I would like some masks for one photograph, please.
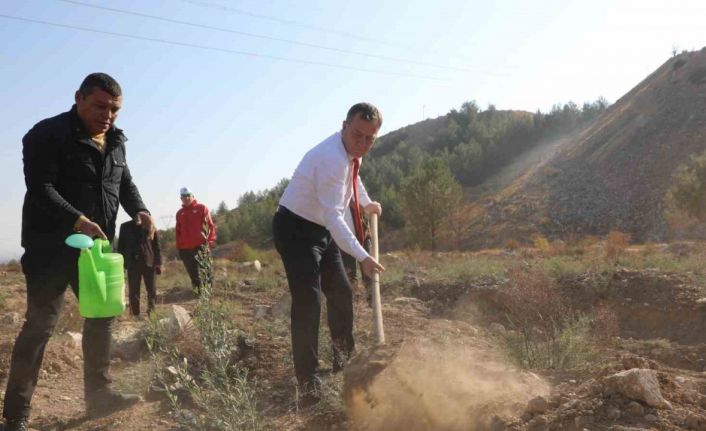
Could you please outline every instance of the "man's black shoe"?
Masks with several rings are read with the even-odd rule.
[[[143,400],[140,396],[132,394],[122,394],[111,389],[103,389],[91,393],[87,393],[85,397],[86,405],[86,411],[89,416],[100,416],[109,414],[116,411],[125,409]]]
[[[21,418],[19,419],[7,419],[5,424],[4,431],[28,431],[29,427],[27,418]]]

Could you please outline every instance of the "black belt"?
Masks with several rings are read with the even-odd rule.
[[[318,224],[314,223],[307,219],[298,215],[287,208],[281,205],[280,204],[277,208],[276,213],[278,213],[301,221],[305,221],[305,222],[314,224],[318,226]]]
[[[304,218],[296,214],[287,208],[281,205],[279,205],[276,211],[276,212],[284,215],[291,216],[298,219],[304,219]]]

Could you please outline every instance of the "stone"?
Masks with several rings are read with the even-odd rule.
[[[656,372],[654,370],[634,368],[607,377],[605,381],[607,388],[614,393],[618,393],[629,399],[645,402],[647,405],[662,409],[672,409],[672,404],[662,396]]]
[[[69,338],[68,339],[66,343],[66,345],[72,348],[76,349],[80,349],[82,346],[82,334],[77,332],[68,331],[67,334]]]
[[[142,355],[142,353],[146,351],[146,343],[141,328],[137,326],[123,326],[113,331],[112,338],[112,344],[111,357],[118,358],[128,361],[138,361]]]
[[[639,403],[635,401],[631,401],[625,408],[625,412],[632,416],[639,417],[643,416],[645,412],[644,407]]]
[[[170,336],[174,336],[192,325],[190,313],[186,309],[178,305],[173,304],[168,308],[167,317],[159,321],[164,324],[165,333]]]
[[[258,260],[253,260],[255,261],[245,262],[241,263],[239,267],[242,270],[258,272],[261,272],[262,268],[262,263]]]
[[[541,414],[547,411],[549,407],[549,404],[545,398],[540,396],[534,398],[529,401],[527,406],[526,411],[531,414]]]
[[[636,355],[630,354],[624,354],[620,358],[623,368],[627,370],[631,369],[636,368],[646,369],[651,368],[648,360],[642,357]]]
[[[650,414],[648,414],[644,417],[646,421],[651,422],[655,422],[659,420],[659,419],[656,415]]]

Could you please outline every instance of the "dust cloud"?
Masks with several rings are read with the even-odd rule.
[[[373,377],[365,387],[360,386],[350,389],[346,404],[355,430],[377,431],[388,430],[421,431],[426,430],[457,431],[474,431],[489,430],[496,418],[520,415],[529,400],[539,395],[547,395],[550,387],[536,375],[518,370],[509,365],[490,345],[479,340],[456,339],[449,337],[442,341],[419,338],[405,342],[379,373]],[[353,373],[365,373],[366,363],[359,363]],[[368,362],[377,362],[372,366],[377,373],[381,367],[377,360]]]

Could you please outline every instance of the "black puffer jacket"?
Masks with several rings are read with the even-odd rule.
[[[115,232],[115,223],[120,204],[131,217],[138,212],[147,210],[133,181],[126,162],[125,137],[121,130],[113,127],[107,132],[105,154],[101,153],[90,138],[78,116],[75,105],[70,111],[37,123],[23,138],[23,151],[24,173],[27,190],[24,201],[22,220],[22,246],[26,249],[22,259],[24,273],[33,273],[54,267],[53,263],[70,263],[78,255],[63,244],[64,239],[73,232],[73,225],[82,214],[99,225],[112,242]]]

